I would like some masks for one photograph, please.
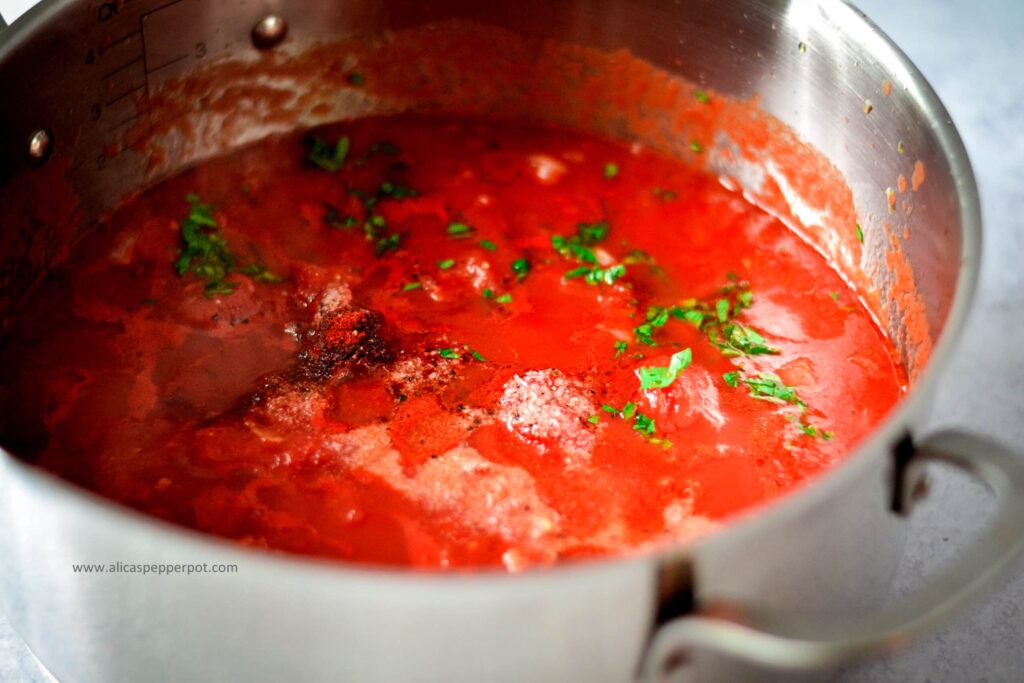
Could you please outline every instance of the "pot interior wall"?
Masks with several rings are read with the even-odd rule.
[[[196,161],[273,133],[363,115],[404,111],[455,111],[548,120],[644,143],[709,167],[795,227],[832,259],[860,290],[894,340],[911,379],[922,369],[949,313],[963,254],[964,199],[974,188],[950,123],[881,40],[856,20],[856,12],[840,2],[603,1],[494,3],[395,1],[256,3],[139,0],[112,8],[77,2],[54,2],[11,29],[0,52],[0,90],[13,105],[0,108],[0,312],[8,323],[24,295],[88,228],[125,196]],[[274,50],[256,51],[250,29],[271,9],[280,12],[291,26],[286,41]],[[53,152],[41,166],[29,163],[25,142],[42,127],[54,138]],[[711,141],[705,155],[694,155],[688,143],[697,133]],[[368,75],[365,87],[353,88],[345,79],[355,69]],[[695,88],[712,92],[712,109],[693,94]]]

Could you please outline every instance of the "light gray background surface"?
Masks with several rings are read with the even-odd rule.
[[[981,285],[971,324],[953,366],[942,382],[933,420],[935,426],[961,426],[995,435],[1024,452],[1024,98],[1024,0],[859,0],[858,5],[897,42],[925,74],[950,110],[970,153],[981,189],[986,227]],[[1024,683],[1024,570],[1021,566],[1015,577],[944,629],[902,653],[853,667],[839,674],[840,683]],[[913,590],[929,572],[956,553],[959,545],[981,526],[990,505],[981,488],[956,476],[939,472],[927,503],[912,518],[910,540],[893,588],[894,597]],[[48,683],[52,681],[0,615],[0,683]]]

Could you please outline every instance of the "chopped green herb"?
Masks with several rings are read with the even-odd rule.
[[[479,245],[483,248],[489,251],[493,252],[497,250],[497,245],[493,242],[487,239],[479,240]]]
[[[641,367],[638,371],[642,391],[654,388],[665,388],[671,385],[679,375],[692,362],[692,352],[689,347],[672,355],[668,367]]]
[[[830,293],[829,291],[829,296],[835,301],[839,301],[839,293],[835,291],[831,291]]]
[[[512,302],[513,299],[511,293],[505,293],[495,298],[495,302],[498,303],[503,304]]]
[[[605,268],[597,267],[597,257],[590,247],[606,239],[610,226],[607,220],[595,223],[578,223],[576,234],[569,237],[558,235],[551,236],[552,247],[565,257],[573,257],[581,263],[590,265],[580,266],[565,273],[564,278],[571,279],[583,277],[588,284],[612,284],[626,273],[625,266],[620,264]]]
[[[719,321],[723,323],[728,322],[731,305],[728,299],[718,299],[716,303],[716,315]]]
[[[265,267],[259,264],[254,263],[237,269],[237,272],[247,275],[257,282],[270,283],[281,282],[284,278],[271,272]]]
[[[620,413],[619,409],[607,404],[603,404],[600,409],[614,415],[619,415]]]
[[[596,414],[592,415],[587,418],[587,422],[591,423],[592,424],[597,424],[600,422],[600,418],[599,414]]]
[[[581,266],[568,271],[563,277],[566,279],[573,279],[581,277],[589,284],[606,284],[611,285],[619,278],[626,274],[626,269],[624,265],[619,264],[606,269],[595,267]]]
[[[899,154],[904,155],[906,150],[905,145],[902,141],[900,141],[897,146],[897,150]]]
[[[706,91],[700,89],[696,89],[693,91],[693,95],[696,100],[703,104],[709,104],[710,99]]]
[[[804,41],[803,43],[802,41],[798,43],[798,50],[802,53],[807,53],[808,51],[808,46]]]
[[[363,205],[364,209],[368,212],[378,203],[379,199],[378,195],[372,195],[357,188],[353,188],[348,191],[351,195],[359,199]]]
[[[700,142],[696,140],[690,140],[689,145],[690,149],[695,153],[700,153],[704,150]]]
[[[636,413],[633,428],[634,430],[647,435],[654,435],[656,428],[654,419],[644,415],[641,413]]]
[[[484,299],[489,299],[493,298],[494,294],[492,289],[490,288],[484,288],[482,291],[482,295]]]
[[[628,348],[628,342],[620,340],[616,341],[614,345],[615,351],[613,358],[617,358],[621,356]]]
[[[402,286],[402,291],[410,291],[420,289],[423,285],[419,282],[411,282],[406,284]]]
[[[395,184],[389,181],[384,181],[380,186],[378,193],[378,197],[388,197],[396,199],[414,198],[419,196],[418,191],[409,187]]]
[[[723,374],[723,379],[727,385],[734,388],[738,386],[740,379],[740,373],[737,371],[731,371]]]
[[[207,282],[203,292],[208,296],[232,293],[239,283],[225,280],[233,270],[235,263],[234,257],[230,252],[226,241],[220,233],[210,205],[201,203],[197,196],[191,194],[187,197],[190,207],[188,215],[180,224],[181,236],[183,247],[174,267],[179,276],[191,272]]]
[[[348,75],[347,79],[349,83],[355,86],[360,87],[365,84],[365,76],[361,73],[357,72],[353,72]]]
[[[749,387],[752,397],[780,401],[806,407],[797,395],[795,388],[784,384],[778,376],[767,372],[762,372],[755,378],[749,378],[741,380]]]
[[[485,357],[482,356],[479,352],[475,350],[471,350],[471,354],[475,360],[482,362],[487,362]]]
[[[578,224],[576,234],[569,237],[564,237],[560,235],[552,235],[551,240],[552,247],[562,255],[568,257],[574,257],[581,262],[594,264],[598,263],[591,247],[605,240],[611,225],[606,221],[593,223],[582,222]]]
[[[567,239],[559,235],[554,235],[551,239],[551,243],[553,248],[564,256],[571,256],[582,262],[594,264],[597,263],[597,258],[592,249],[576,241],[572,238]]]
[[[318,137],[312,137],[307,140],[309,147],[306,158],[308,162],[328,172],[337,172],[342,168],[350,148],[350,142],[348,136],[342,136],[333,146]]]
[[[642,264],[640,263],[654,265],[655,263],[655,259],[645,251],[637,249],[633,249],[629,253],[623,260],[623,263],[627,265]]]
[[[458,222],[451,222],[447,227],[446,231],[449,236],[456,236],[454,237],[466,236],[474,230],[469,224]]]
[[[822,430],[813,425],[805,423],[801,423],[800,428],[803,434],[816,438],[820,438],[827,441],[834,439],[834,433],[827,430]]]
[[[525,258],[521,258],[514,261],[511,266],[512,270],[517,276],[518,280],[523,280],[527,275],[531,268],[530,262]]]
[[[703,312],[693,309],[686,309],[672,308],[672,315],[691,324],[695,327],[699,329],[702,327],[705,317]]]
[[[401,236],[396,233],[391,233],[393,234],[378,238],[375,244],[375,252],[378,257],[389,251],[397,250],[400,243]]]
[[[173,267],[180,277],[190,272],[206,282],[203,293],[208,297],[232,294],[240,284],[226,279],[233,272],[247,275],[257,282],[278,282],[282,279],[259,264],[252,264],[236,269],[236,258],[230,251],[226,240],[221,233],[211,205],[202,203],[197,195],[189,194],[186,198],[190,208],[187,217],[180,222],[182,249]]]
[[[607,220],[595,223],[584,223],[582,222],[577,225],[577,234],[581,242],[586,245],[593,245],[604,240],[607,236],[610,226]]]
[[[455,259],[447,259],[441,260],[437,262],[437,266],[442,270],[446,270],[452,268],[455,264]]]
[[[451,348],[443,348],[438,350],[439,355],[444,358],[449,359],[460,359],[460,354]]]
[[[657,198],[663,202],[666,202],[674,200],[678,198],[678,192],[657,187],[652,191]]]
[[[605,164],[604,169],[604,177],[609,180],[615,178],[619,172],[619,168],[617,164],[610,162]]]
[[[725,356],[756,355],[774,355],[780,353],[777,348],[769,346],[763,336],[748,326],[736,320],[718,328],[712,327],[708,329],[709,341],[716,346]]]
[[[858,222],[855,226],[855,235],[858,242],[863,243],[864,241],[864,234],[861,226]]]

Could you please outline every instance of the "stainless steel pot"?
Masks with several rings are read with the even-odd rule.
[[[565,566],[519,575],[429,575],[362,569],[252,552],[137,515],[62,482],[2,452],[0,458],[0,605],[37,656],[61,681],[502,681],[759,680],[833,666],[868,653],[896,648],[964,601],[1014,560],[1024,545],[1024,463],[1003,447],[960,433],[916,434],[966,315],[978,270],[981,225],[976,187],[965,151],[943,107],[913,65],[857,10],[838,0],[616,0],[481,5],[467,2],[217,0],[51,0],[0,33],[0,312],[5,319],[28,288],[103,211],[153,177],[154,160],[132,147],[110,147],[145,120],[150,97],[168,77],[185,78],[213,58],[251,61],[258,48],[298,49],[314,41],[444,19],[463,18],[604,49],[626,48],[645,60],[737,99],[759,94],[761,106],[825,154],[849,182],[860,215],[881,224],[887,213],[885,187],[916,158],[927,166],[927,181],[914,197],[905,249],[937,345],[926,367],[912,367],[912,393],[846,462],[806,488],[693,544],[642,557]],[[896,562],[924,465],[937,460],[961,467],[989,484],[999,501],[993,527],[966,549],[954,565],[900,605],[879,604]],[[119,562],[238,565],[237,574],[75,574],[71,564]],[[869,235],[862,266],[883,293],[894,276],[884,259],[885,237],[880,230]],[[174,152],[157,163],[162,174],[220,148]],[[908,359],[898,315],[889,328]],[[287,41],[279,22],[259,23],[272,13],[288,21]],[[249,139],[283,123],[250,127]],[[868,99],[887,103],[865,116]],[[896,86],[887,100],[885,80]]]

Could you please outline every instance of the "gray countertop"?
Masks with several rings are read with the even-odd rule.
[[[1018,40],[1024,33],[1024,3],[1020,0],[859,0],[857,4],[903,48],[934,86],[952,114],[969,150],[981,188],[985,225],[985,239],[980,290],[970,326],[951,369],[942,382],[932,422],[934,426],[960,426],[995,435],[1010,444],[1024,444],[1024,395],[1019,389],[1024,373],[1024,355],[1018,349],[1024,334],[1024,246],[1024,84]],[[842,683],[988,683],[1024,681],[1024,570],[1022,566],[1016,576],[940,631],[903,652],[844,670],[837,679]],[[944,560],[955,556],[962,542],[983,525],[991,501],[980,487],[949,472],[936,472],[930,497],[913,515],[909,542],[892,589],[895,598],[912,590]],[[48,683],[52,680],[0,615],[0,682]]]

